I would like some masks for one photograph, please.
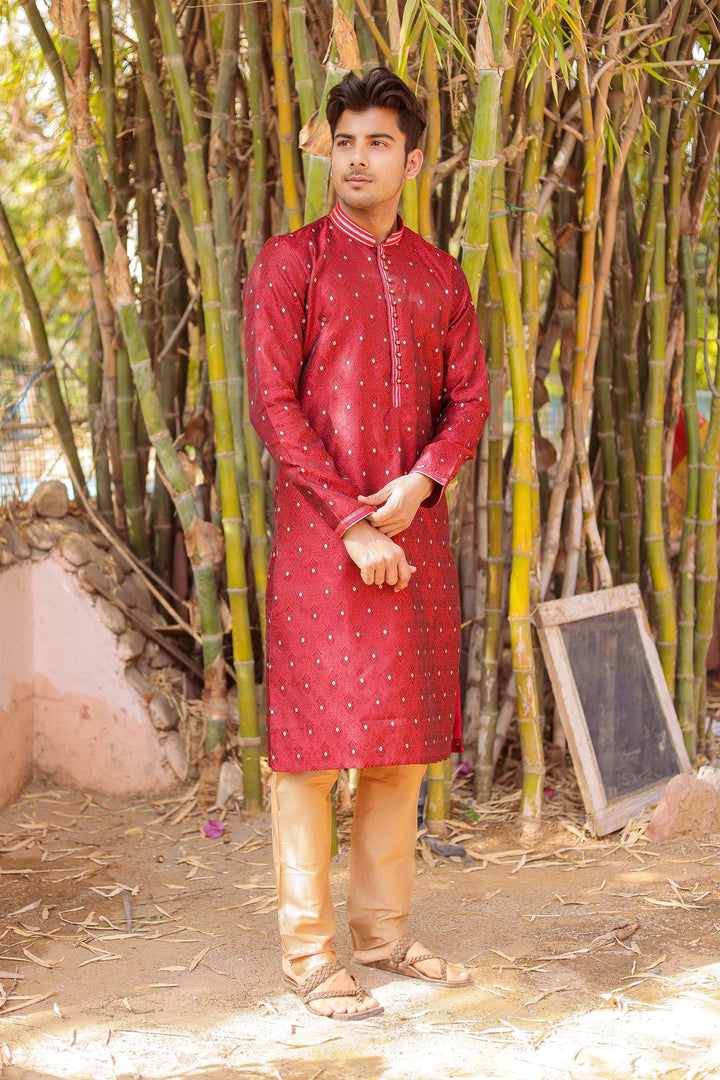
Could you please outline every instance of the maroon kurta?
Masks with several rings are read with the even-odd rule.
[[[270,766],[280,772],[440,761],[451,752],[458,674],[460,615],[456,570],[450,546],[444,487],[475,452],[489,406],[486,368],[468,286],[457,262],[402,226],[380,244],[336,207],[330,216],[265,244],[247,282],[245,304],[250,413],[254,425],[277,464],[275,541],[270,560],[267,606],[267,716]],[[410,529],[394,538],[417,569],[405,590],[364,585],[340,538],[345,529],[374,511],[357,500],[409,471],[420,471],[438,482],[434,494],[422,505]]]

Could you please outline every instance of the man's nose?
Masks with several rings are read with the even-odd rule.
[[[350,163],[351,167],[365,167],[367,163],[365,154],[363,149],[355,146],[350,157]]]

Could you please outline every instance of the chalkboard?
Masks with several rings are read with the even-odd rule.
[[[591,826],[599,836],[620,827],[645,806],[657,802],[671,776],[691,769],[637,586],[622,587],[539,605],[535,619],[561,722],[566,734]]]

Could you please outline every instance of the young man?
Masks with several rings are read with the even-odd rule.
[[[267,611],[267,708],[274,850],[285,981],[314,1013],[348,1021],[383,1011],[338,962],[333,947],[335,924],[329,886],[331,822],[330,793],[340,767],[360,768],[351,840],[351,869],[347,911],[356,962],[446,986],[468,985],[470,973],[433,955],[405,931],[413,880],[417,798],[425,765],[445,759],[453,747],[460,634],[459,598],[443,490],[465,461],[474,455],[489,408],[486,370],[470,292],[457,262],[404,227],[397,213],[403,185],[422,169],[423,108],[400,78],[379,68],[362,80],[351,74],[330,92],[327,114],[333,138],[331,175],[338,202],[329,216],[263,246],[246,286],[246,340],[251,420],[277,464],[275,542],[271,558]]]

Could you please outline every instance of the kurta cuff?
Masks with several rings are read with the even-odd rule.
[[[353,525],[371,515],[376,508],[372,506],[362,506],[339,522],[335,530],[336,534],[341,537]]]

